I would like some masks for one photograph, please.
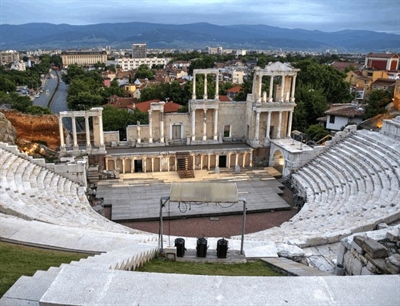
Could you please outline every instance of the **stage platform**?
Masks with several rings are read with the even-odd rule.
[[[232,170],[223,170],[219,173],[205,170],[196,170],[194,179],[180,179],[177,172],[163,172],[122,174],[119,179],[99,181],[97,191],[97,198],[102,198],[104,206],[111,205],[111,220],[118,221],[155,220],[159,219],[160,203],[160,198],[169,196],[172,182],[233,182],[237,184],[239,198],[244,198],[247,203],[247,212],[263,212],[267,211],[292,209],[281,197],[283,185],[278,181],[264,168],[253,168],[251,169],[243,169],[240,173],[236,173]],[[242,202],[234,204],[191,204],[171,202],[163,210],[163,219],[174,218],[208,216],[214,216],[230,214],[242,214],[243,210]]]

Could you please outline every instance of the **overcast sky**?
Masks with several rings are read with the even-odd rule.
[[[293,29],[297,28],[330,32],[346,29],[370,30],[391,33],[400,34],[400,0],[255,0],[94,0],[0,0],[0,24],[22,24],[34,22],[44,22],[56,24],[63,23],[77,25],[124,22],[141,22],[179,24],[206,22],[218,25],[247,24],[261,24]]]

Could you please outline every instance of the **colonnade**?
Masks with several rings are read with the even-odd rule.
[[[213,140],[216,141],[218,140],[218,118],[219,112],[218,108],[210,108],[205,107],[201,110],[203,110],[203,131],[202,140],[205,141],[207,140],[207,112],[209,109],[213,109],[214,111],[214,120],[213,125],[214,123],[213,136]],[[191,137],[192,141],[196,141],[196,122],[195,118],[196,116],[196,110],[199,108],[194,107],[191,111]]]
[[[177,171],[178,169],[177,158],[175,154],[160,154],[158,155],[150,154],[148,155],[122,156],[121,157],[111,156],[106,156],[105,159],[106,170],[114,170],[118,167],[121,174],[138,172],[135,168],[135,161],[141,161],[141,168],[139,172],[161,172]],[[194,152],[188,156],[192,159],[192,169],[188,170],[199,170],[206,169],[210,171],[213,167],[224,167],[228,169],[238,166],[243,168],[248,167],[252,167],[252,162],[253,156],[252,150],[246,150],[246,151],[211,153],[198,153]],[[220,156],[225,156],[226,160],[225,165],[220,165]]]
[[[76,118],[84,117],[85,119],[86,151],[91,151],[92,147],[90,133],[90,128],[89,117],[93,117],[93,128],[94,140],[93,147],[98,147],[100,151],[105,151],[104,138],[103,128],[102,113],[103,108],[93,108],[87,111],[66,111],[60,112],[59,117],[60,148],[61,151],[67,151],[66,144],[65,144],[63,118],[71,118],[72,124],[73,151],[79,151],[80,149],[78,143],[77,137],[76,122]]]
[[[283,112],[286,112],[282,110],[275,111],[262,109],[260,108],[255,109],[256,115],[255,137],[256,142],[257,141],[259,140],[260,120],[260,114],[264,112],[265,113],[266,112],[267,113],[267,117],[266,132],[265,139],[269,139],[270,137],[271,119],[273,111],[274,112],[278,112],[279,116],[278,117],[278,121],[277,134],[276,138],[278,139],[282,138],[282,122]],[[291,137],[292,122],[293,116],[293,110],[289,110],[288,112],[287,110],[289,116],[287,132],[287,137]]]

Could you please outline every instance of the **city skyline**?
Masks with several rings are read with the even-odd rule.
[[[30,23],[43,23],[81,25],[105,23],[145,22],[167,24],[185,24],[203,22],[219,25],[248,24],[263,24],[283,28],[313,30],[332,32],[348,29],[353,30],[368,30],[396,34],[400,35],[400,0],[357,0],[353,1],[335,0],[322,1],[316,0],[301,1],[297,0],[287,1],[272,1],[250,0],[246,1],[232,0],[188,0],[184,2],[176,0],[165,0],[130,1],[118,0],[103,2],[91,0],[86,1],[66,0],[61,1],[51,0],[39,0],[35,1],[25,0],[0,0],[0,24],[10,24],[14,25]]]

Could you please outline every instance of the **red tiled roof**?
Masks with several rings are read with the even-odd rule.
[[[220,102],[231,102],[232,100],[226,95],[220,95],[219,98]]]
[[[366,56],[368,57],[385,58],[390,58],[394,57],[398,58],[398,55],[394,53],[370,53]]]
[[[143,112],[148,112],[148,110],[150,110],[151,103],[157,103],[162,101],[158,99],[154,99],[152,100],[141,102],[135,103],[135,108],[136,108]],[[168,113],[177,112],[181,106],[182,105],[172,102],[168,102],[164,104],[164,113]]]
[[[132,106],[132,104],[137,102],[137,99],[135,98],[126,98],[115,96],[113,96],[109,98],[109,102],[105,105],[109,105],[119,109],[124,108],[130,108],[127,106]]]
[[[347,68],[351,67],[358,68],[363,66],[357,63],[341,62],[335,62],[332,64],[332,68],[333,67],[340,71],[344,71]]]
[[[396,80],[391,79],[379,78],[375,80],[372,84],[373,85],[382,84],[387,85],[391,85],[396,83]]]
[[[227,90],[227,92],[232,93],[239,93],[242,88],[242,86],[238,85],[236,86],[235,86]]]
[[[364,108],[361,107],[357,105],[349,104],[333,104],[329,110],[324,113],[327,115],[333,115],[351,118],[354,117],[363,117],[364,113]]]

